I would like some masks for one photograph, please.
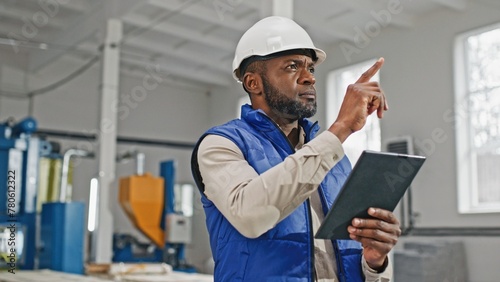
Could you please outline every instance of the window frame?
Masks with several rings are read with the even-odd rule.
[[[500,22],[462,33],[456,36],[454,44],[454,103],[453,108],[454,116],[453,118],[455,131],[456,149],[456,173],[458,201],[458,213],[463,214],[486,213],[500,213],[500,202],[479,204],[479,193],[477,169],[477,164],[475,156],[475,150],[472,149],[471,130],[471,124],[468,112],[469,76],[467,39],[472,36],[476,36],[496,29],[500,29]]]
[[[364,66],[372,66],[376,62],[378,58],[372,58],[363,61],[329,71],[327,75],[326,95],[325,99],[326,103],[326,124],[332,124],[335,120],[341,105],[344,95],[340,99],[336,94],[338,85],[337,77],[341,74],[347,71],[351,71],[354,69],[358,69]],[[378,140],[378,144],[380,148],[370,148],[376,150],[381,150],[382,142],[382,138],[380,121],[378,121],[378,128],[379,132],[380,140]],[[354,165],[359,157],[358,156],[349,155],[349,149],[347,149],[346,152],[347,153],[352,165]],[[380,81],[380,71],[372,77],[372,81]],[[352,146],[348,138],[344,143],[344,147]],[[356,83],[353,81],[349,83]],[[376,118],[372,116],[369,118]],[[366,126],[362,128],[365,130]],[[341,94],[345,95],[345,92]],[[356,134],[361,132],[357,132]]]

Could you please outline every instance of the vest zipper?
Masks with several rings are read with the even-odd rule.
[[[339,281],[343,282],[346,281],[345,269],[344,269],[341,256],[340,254],[337,240],[332,240],[333,245],[338,269],[338,275]]]
[[[346,281],[345,269],[344,269],[342,261],[342,258],[339,251],[338,242],[337,240],[331,240],[334,250],[336,262],[338,270],[338,277],[340,282],[342,282]],[[323,213],[326,215],[324,208],[324,207],[328,207],[325,198],[326,198],[320,184],[318,188],[319,193],[322,206]]]
[[[312,222],[311,207],[309,198],[308,200],[307,198],[306,202],[309,230],[309,242],[311,257],[311,270],[310,268],[311,276],[311,281],[316,281],[315,263],[314,248],[314,242]],[[291,154],[295,153],[295,149],[288,138],[283,132],[279,126],[276,122],[266,115],[262,114],[263,116],[273,123],[275,127],[276,127],[287,142],[291,150]],[[309,137],[309,138],[306,138],[306,143],[310,137],[311,130],[315,127],[313,125],[306,136],[307,137]]]
[[[314,248],[314,238],[312,224],[312,219],[311,210],[310,199],[307,199],[306,202],[308,216],[309,226],[310,247],[311,257],[311,276],[312,280],[310,281],[316,281],[315,259]]]

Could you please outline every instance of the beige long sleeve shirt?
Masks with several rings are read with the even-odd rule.
[[[334,134],[325,131],[306,144],[302,134],[295,154],[291,155],[278,165],[259,175],[247,162],[239,148],[231,141],[226,138],[215,135],[210,135],[204,138],[199,147],[198,158],[200,172],[205,184],[205,194],[232,225],[243,235],[250,238],[256,238],[272,228],[306,200],[310,198],[313,223],[313,233],[317,230],[324,217],[317,188],[331,168],[341,160],[344,155],[342,144]],[[317,281],[331,282],[338,281],[336,274],[336,265],[333,246],[330,240],[315,239],[315,268]],[[383,282],[390,281],[392,274],[392,265],[391,260],[384,272],[378,273],[369,267],[363,257],[361,262],[366,281],[373,282],[378,281]]]

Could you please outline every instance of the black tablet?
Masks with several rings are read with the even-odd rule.
[[[423,164],[425,160],[424,156],[409,155],[371,151],[365,150],[361,155],[347,179],[334,202],[332,207],[326,216],[316,234],[314,238],[323,239],[350,239],[347,228],[355,217],[362,218],[370,218],[367,212],[369,207],[376,207],[391,211],[393,211]]]

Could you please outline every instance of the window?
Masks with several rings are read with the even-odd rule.
[[[455,44],[455,101],[453,121],[456,127],[457,157],[457,177],[459,201],[459,212],[464,213],[493,212],[500,212],[500,55],[500,24],[466,33],[457,37]]]
[[[370,68],[376,61],[375,58],[374,60],[367,61],[330,72],[327,81],[327,95],[326,99],[327,107],[327,124],[330,125],[335,121],[346,91],[348,85],[356,82],[363,72]],[[370,115],[367,120],[366,124],[363,129],[350,136],[344,143],[344,149],[353,166],[356,163],[362,151],[366,149],[375,150],[381,150],[381,137],[379,119],[374,115]],[[379,81],[379,73],[373,76],[372,81]]]

